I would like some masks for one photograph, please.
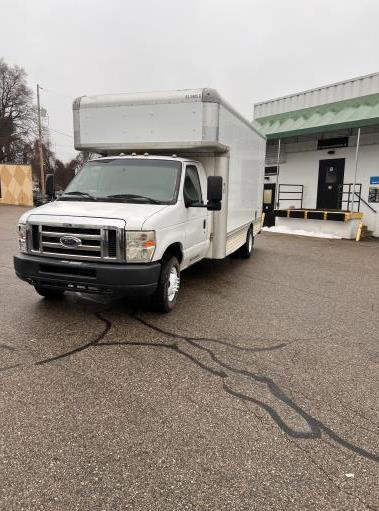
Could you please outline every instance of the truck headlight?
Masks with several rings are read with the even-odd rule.
[[[141,263],[150,262],[154,254],[156,246],[155,235],[155,231],[126,231],[126,258],[127,262],[132,262]]]
[[[18,235],[19,249],[22,253],[26,253],[27,251],[27,225],[25,224],[19,224],[18,227]]]

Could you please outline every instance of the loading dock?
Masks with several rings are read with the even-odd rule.
[[[379,236],[379,183],[375,179],[379,172],[379,72],[256,104],[254,108],[254,121],[267,136],[263,209],[266,213],[265,226],[277,225],[284,220],[298,229],[298,220],[309,221],[321,218],[328,224],[317,222],[312,227],[340,231],[339,212],[355,229],[362,220],[368,231],[375,236]],[[346,213],[360,213],[360,221],[355,218],[347,220]],[[347,229],[350,237],[355,238],[355,230]],[[337,220],[330,221],[334,215]]]
[[[278,209],[273,212],[276,218],[276,225],[290,229],[327,234],[329,233],[342,238],[349,239],[353,239],[357,236],[357,232],[362,221],[363,213],[359,212],[350,212],[331,210],[282,209]]]

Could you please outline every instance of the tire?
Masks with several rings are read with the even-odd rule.
[[[179,292],[180,280],[180,266],[177,257],[171,256],[163,261],[160,278],[158,283],[158,287],[153,296],[153,302],[155,310],[164,313],[168,313],[172,311],[175,306]]]
[[[254,244],[254,240],[253,231],[251,227],[248,230],[246,240],[244,244],[240,248],[238,252],[240,257],[244,259],[246,259],[250,258],[252,253]]]
[[[63,295],[63,290],[49,288],[41,286],[34,286],[35,289],[38,294],[46,298],[58,298]]]

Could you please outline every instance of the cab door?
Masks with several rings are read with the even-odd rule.
[[[210,243],[208,233],[208,212],[205,206],[205,197],[206,179],[204,170],[201,166],[192,163],[186,164],[183,188],[183,197],[185,208],[185,258],[188,265],[202,258],[206,255]]]

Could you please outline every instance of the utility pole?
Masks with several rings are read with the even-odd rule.
[[[38,119],[39,143],[38,141],[39,148],[40,170],[41,191],[43,199],[45,196],[45,188],[44,165],[43,155],[42,136],[42,126],[41,119],[40,96],[40,89],[42,89],[38,83],[37,86],[37,101],[38,115]]]

